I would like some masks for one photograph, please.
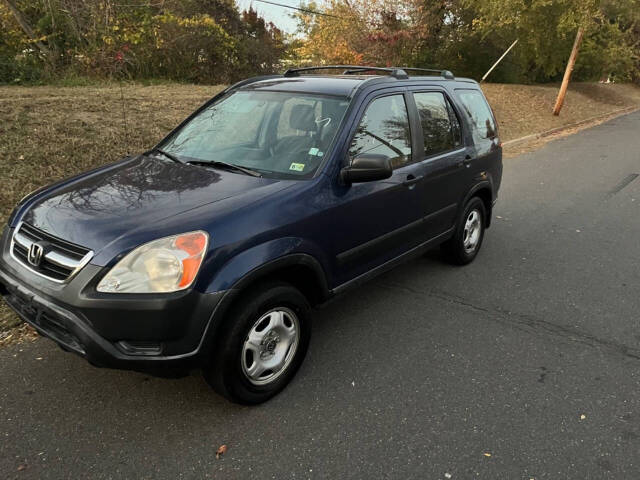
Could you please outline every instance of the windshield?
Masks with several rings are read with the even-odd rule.
[[[349,102],[346,98],[281,92],[237,91],[201,111],[162,145],[162,150],[184,162],[223,162],[247,168],[268,176],[295,178],[310,178],[322,161],[335,136]]]

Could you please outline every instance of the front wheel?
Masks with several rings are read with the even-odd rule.
[[[448,260],[452,263],[458,265],[465,265],[473,261],[479,252],[483,240],[486,223],[486,210],[483,202],[479,197],[474,197],[468,202],[463,211],[461,216],[458,220],[453,237],[442,244],[442,248]]]
[[[256,404],[264,402],[282,390],[293,377],[304,359],[311,335],[310,305],[302,293],[289,284],[280,282],[267,284],[247,292],[236,302],[226,319],[217,342],[211,360],[204,370],[205,378],[216,391],[234,402],[244,404]]]

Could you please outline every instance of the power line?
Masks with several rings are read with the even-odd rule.
[[[291,6],[270,1],[266,0],[254,0],[261,3],[265,3],[286,8],[292,9],[306,13],[336,18],[340,18],[338,16],[330,14],[320,12],[307,9]]]

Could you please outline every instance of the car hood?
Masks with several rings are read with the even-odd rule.
[[[290,183],[179,163],[154,157],[139,156],[116,166],[75,178],[39,193],[23,216],[22,220],[55,236],[91,249],[95,252],[126,233],[161,221],[190,210],[234,196],[239,196],[262,188],[267,193],[274,193]]]

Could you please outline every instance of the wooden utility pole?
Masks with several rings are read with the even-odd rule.
[[[51,55],[51,51],[40,41],[34,31],[29,24],[12,0],[5,0],[5,3],[8,5],[9,9],[20,26],[25,33],[30,39],[38,48],[48,61],[52,61]]]
[[[480,82],[483,82],[488,76],[503,59],[509,52],[518,42],[517,38],[511,45],[503,54],[491,67],[485,74],[482,78]]]
[[[580,27],[576,35],[571,54],[569,58],[561,86],[553,111],[553,115],[558,116],[563,105],[565,96],[567,91],[570,79],[575,63],[583,36],[584,31],[582,27]]]

